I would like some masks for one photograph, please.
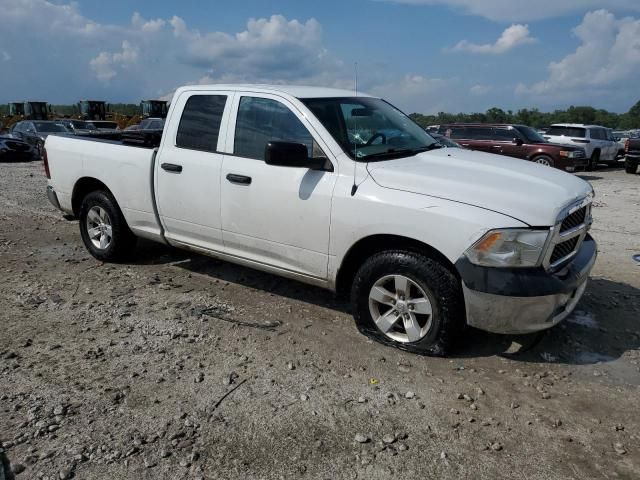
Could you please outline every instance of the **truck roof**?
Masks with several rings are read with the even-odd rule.
[[[352,97],[357,96],[370,97],[370,95],[350,90],[310,86],[282,85],[248,84],[213,84],[211,85],[198,85],[181,87],[175,92],[177,94],[183,91],[213,91],[217,90],[236,91],[251,91],[257,93],[285,94],[297,98],[320,98],[343,97]]]

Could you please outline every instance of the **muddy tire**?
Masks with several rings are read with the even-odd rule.
[[[95,191],[86,195],[82,201],[79,216],[80,231],[84,244],[93,257],[104,262],[119,262],[130,258],[135,249],[136,238],[129,228],[123,215],[113,196],[107,191]]]
[[[415,252],[399,250],[376,253],[364,263],[356,274],[352,287],[351,300],[356,324],[361,333],[381,343],[418,354],[437,356],[445,356],[450,349],[457,334],[463,330],[465,313],[463,295],[460,282],[450,269],[434,258]]]

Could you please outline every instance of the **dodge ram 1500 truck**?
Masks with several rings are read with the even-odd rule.
[[[444,355],[453,338],[467,325],[499,333],[534,332],[554,326],[573,310],[583,293],[596,256],[596,244],[589,234],[593,190],[589,184],[573,175],[528,162],[519,163],[495,154],[443,147],[398,109],[381,99],[348,91],[310,87],[218,85],[182,87],[175,92],[161,139],[154,145],[128,146],[125,142],[75,137],[49,136],[46,142],[45,170],[49,179],[46,193],[55,206],[79,219],[80,233],[88,251],[101,261],[119,261],[132,254],[138,236],[349,294],[358,330],[382,342],[419,353]]]

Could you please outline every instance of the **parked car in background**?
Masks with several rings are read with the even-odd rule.
[[[591,171],[596,168],[598,163],[607,163],[615,166],[619,150],[618,144],[613,137],[612,132],[608,128],[596,125],[574,124],[553,124],[544,137],[547,140],[552,143],[576,145],[583,148],[588,159],[588,163],[587,170]]]
[[[138,124],[129,126],[124,130],[162,130],[164,127],[165,119],[161,118],[145,118]]]
[[[465,324],[498,333],[527,333],[550,328],[569,316],[582,296],[597,255],[596,243],[589,235],[593,189],[587,181],[558,170],[477,151],[443,147],[413,121],[384,100],[355,92],[315,87],[216,85],[182,87],[177,90],[161,139],[146,148],[76,136],[50,136],[46,143],[47,196],[54,206],[79,218],[80,235],[88,251],[99,261],[117,261],[134,254],[137,236],[206,254],[350,295],[356,324],[363,333],[383,343],[414,352],[442,355]]]
[[[56,121],[67,127],[66,128],[70,131],[77,134],[90,132],[92,131],[96,131],[97,127],[91,122],[86,121],[82,120],[70,119],[61,119]]]
[[[636,137],[634,138],[628,138],[625,143],[625,171],[630,174],[636,174],[640,163],[640,138]]]
[[[36,159],[36,155],[32,146],[28,143],[10,134],[0,135],[0,162],[28,161]]]
[[[90,123],[94,125],[98,130],[117,130],[118,128],[118,122],[99,120],[91,120],[91,122]]]
[[[549,143],[532,128],[524,125],[504,124],[451,124],[449,125],[441,125],[439,133],[459,143],[463,147],[513,157],[556,168],[569,172],[573,172],[588,165],[584,150],[578,147],[553,144]]]
[[[460,145],[460,144],[441,134],[432,132],[428,132],[434,139],[438,141],[438,143],[448,148],[465,148]]]
[[[57,121],[21,121],[13,125],[11,129],[11,134],[16,137],[24,141],[32,146],[38,158],[42,157],[42,152],[45,141],[49,134],[53,133],[60,134],[70,134],[71,132],[61,123]]]

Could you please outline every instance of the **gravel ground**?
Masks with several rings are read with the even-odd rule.
[[[640,478],[640,267],[630,256],[640,252],[640,178],[611,168],[584,175],[597,189],[594,231],[601,253],[585,296],[572,318],[542,336],[524,340],[469,331],[452,357],[446,359],[415,356],[370,342],[358,333],[345,305],[328,293],[299,283],[141,241],[136,262],[122,265],[101,264],[90,257],[81,244],[77,223],[65,220],[46,200],[42,163],[0,165],[0,361],[0,479],[18,478],[142,479],[417,478],[510,478],[545,479]]]

